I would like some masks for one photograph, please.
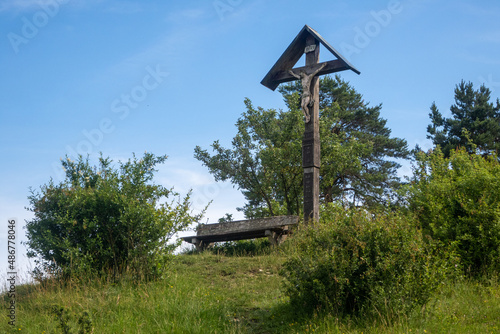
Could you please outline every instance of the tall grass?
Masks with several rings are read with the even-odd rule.
[[[278,249],[269,249],[266,254],[226,255],[222,252],[217,253],[183,254],[175,256],[164,280],[145,283],[123,280],[117,283],[98,279],[60,282],[48,280],[42,284],[17,286],[17,321],[15,329],[8,326],[5,308],[8,300],[5,295],[0,300],[0,333],[63,333],[54,306],[64,309],[71,333],[78,333],[78,321],[87,311],[94,333],[356,333],[500,333],[500,287],[496,279],[483,283],[464,280],[444,283],[426,306],[400,318],[391,325],[386,322],[384,315],[365,317],[344,316],[340,317],[332,313],[315,313],[310,315],[292,307],[282,292],[283,279],[278,275],[286,256]]]
[[[227,317],[228,311],[207,286],[192,283],[173,271],[167,280],[145,283],[136,283],[126,280],[115,283],[104,281],[87,281],[81,280],[76,284],[70,281],[62,282],[49,279],[42,284],[18,287],[17,300],[17,322],[15,330],[20,333],[62,333],[54,307],[64,309],[69,316],[67,322],[75,334],[78,327],[77,321],[84,313],[88,313],[95,333],[235,333],[234,326]],[[8,331],[7,320],[2,313],[0,328],[0,332]]]

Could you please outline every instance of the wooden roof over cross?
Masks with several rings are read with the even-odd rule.
[[[316,75],[323,75],[346,70],[351,70],[360,75],[360,71],[358,70],[335,49],[318,33],[306,24],[285,51],[267,74],[261,82],[261,84],[274,91],[281,83],[297,80],[287,71],[291,70],[300,59],[305,52],[306,42],[307,37],[311,35],[338,59],[327,62],[325,67]],[[298,70],[305,68],[306,66],[297,68]]]

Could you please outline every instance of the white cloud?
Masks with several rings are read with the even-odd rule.
[[[25,232],[23,228],[25,224],[25,220],[29,220],[34,216],[24,208],[28,204],[24,201],[15,200],[4,195],[0,196],[0,197],[0,249],[3,249],[0,253],[0,278],[5,277],[8,271],[8,260],[7,256],[8,242],[8,226],[7,222],[10,220],[15,219],[15,237],[14,242],[16,261],[16,271],[18,274],[18,283],[23,283],[29,281],[29,274],[32,264],[26,255],[27,249],[20,241],[26,241]],[[5,287],[0,284],[0,291]]]
[[[232,213],[235,219],[243,219],[243,214],[236,211],[236,207],[242,207],[246,201],[240,190],[236,188],[229,182],[216,182],[208,170],[195,160],[177,157],[170,157],[163,166],[158,166],[158,172],[155,177],[155,182],[169,188],[174,186],[174,191],[178,192],[181,196],[185,196],[192,189],[191,201],[192,205],[191,207],[196,213],[200,212],[210,203],[206,212],[205,217],[210,219],[210,222],[216,222],[218,218],[223,217],[225,213]]]
[[[169,169],[168,174],[170,175],[165,180],[169,183],[173,184],[178,183],[188,185],[191,187],[198,187],[210,185],[214,183],[213,178],[209,174],[197,172],[197,171],[186,169],[175,168],[173,169]]]
[[[169,156],[163,165],[157,166],[158,170],[157,179],[165,186],[172,185],[177,186],[177,184],[188,185],[190,188],[208,185],[214,183],[213,177],[211,177],[206,170],[201,167],[201,164],[197,163],[194,159],[188,159],[181,157],[173,157]]]

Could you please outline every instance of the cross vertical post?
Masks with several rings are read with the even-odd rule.
[[[319,117],[319,76],[312,77],[310,89],[311,89],[312,106],[309,107],[310,116],[310,121],[305,123],[305,128],[302,145],[302,161],[304,173],[303,176],[303,185],[304,199],[303,204],[304,222],[315,221],[319,221],[319,192],[320,152]],[[319,63],[319,43],[311,34],[306,39],[306,45],[305,49],[306,55],[306,66],[313,66]]]
[[[319,116],[319,76],[346,70],[351,70],[359,75],[361,73],[351,64],[319,34],[306,24],[271,69],[260,83],[274,91],[280,84],[296,80],[301,80],[303,89],[302,94],[301,105],[305,118],[305,127],[302,144],[303,188],[304,200],[303,204],[304,222],[319,221],[319,209],[320,151]],[[319,64],[319,58],[320,44],[324,46],[336,59]],[[293,68],[305,52],[306,56],[306,63],[304,67]]]

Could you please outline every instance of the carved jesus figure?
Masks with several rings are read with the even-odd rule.
[[[312,98],[311,87],[312,80],[316,74],[324,68],[328,64],[324,63],[311,73],[307,73],[307,70],[300,70],[298,74],[289,69],[289,73],[296,78],[301,80],[302,85],[303,89],[301,105],[305,117],[305,121],[307,124],[310,120],[310,109],[315,103],[314,99]]]

